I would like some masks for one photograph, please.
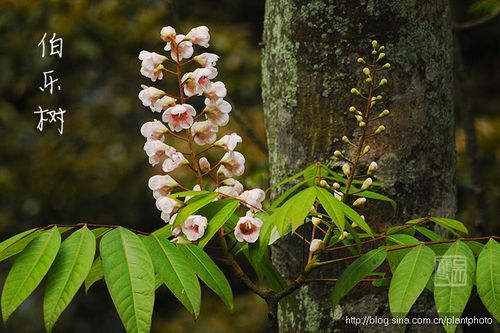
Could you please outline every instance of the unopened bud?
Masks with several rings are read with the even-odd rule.
[[[364,67],[366,68],[363,68],[363,73],[368,76],[370,75],[370,69],[368,67]]]
[[[321,179],[319,183],[320,186],[323,187],[329,187],[328,183],[325,181],[327,180]]]
[[[360,115],[356,115],[355,117],[359,123],[360,122],[363,121],[363,117]]]
[[[385,53],[380,53],[377,59],[377,61],[378,61],[384,58],[385,57]]]
[[[380,52],[385,50],[385,46],[380,46],[379,50]]]
[[[368,145],[366,146],[364,147],[366,148],[364,148],[362,153],[365,154],[366,154],[370,151],[371,147]]]
[[[334,152],[334,156],[340,158],[338,157],[342,157],[343,156],[342,152],[338,151],[340,150],[335,150]]]
[[[358,224],[355,222],[354,221],[351,225],[352,228],[354,228],[358,227]]]
[[[316,212],[316,207],[313,205],[312,205],[309,211],[312,213]]]
[[[342,201],[343,195],[343,193],[338,191],[334,191],[334,196],[337,200]]]
[[[357,125],[361,128],[365,127],[366,125],[367,124],[363,121],[361,122]]]
[[[375,40],[372,41],[372,46],[374,49],[377,48],[378,44],[379,43]]]
[[[387,84],[388,80],[387,82],[387,79],[383,78],[384,79],[381,79],[378,86],[379,86],[379,87],[384,85]]]
[[[343,136],[342,139],[343,142],[348,143],[349,141],[350,140],[346,137],[348,136]]]
[[[358,89],[354,88],[352,88],[350,92],[351,92],[351,94],[359,95],[361,94]]]
[[[360,215],[360,217],[364,220],[365,220],[365,216],[364,215]]]
[[[332,185],[332,186],[334,190],[338,190],[342,187],[341,186],[338,182],[334,182]]]
[[[350,169],[350,165],[347,163],[345,163],[344,165],[343,163],[342,170],[344,174],[344,175],[349,176],[351,170]]]
[[[365,82],[369,84],[372,82],[372,78],[371,77],[367,77],[369,78],[366,78]]]
[[[349,109],[349,112],[355,112],[356,110],[357,109],[353,106],[349,107],[348,111]]]
[[[357,199],[353,202],[352,206],[353,205],[354,207],[364,205],[366,202],[366,198],[362,197],[361,197]]]
[[[364,59],[360,57],[360,58],[357,59],[357,62],[361,64],[362,62],[364,65],[365,61]]]
[[[311,254],[313,254],[316,252],[324,249],[324,244],[322,240],[320,239],[313,239],[310,244],[310,248],[309,249]]]
[[[379,117],[384,117],[390,114],[390,111],[386,109],[382,111],[379,115]]]
[[[319,217],[313,216],[311,220],[313,224],[313,225],[317,226],[321,223],[321,219]]]
[[[387,63],[383,65],[382,68],[383,69],[389,69],[391,67],[390,63]]]
[[[377,53],[376,49],[375,51],[374,49],[371,54],[374,55],[378,54]]]
[[[348,235],[349,237],[349,233],[347,231],[343,231],[341,235],[339,236],[339,240],[342,240],[345,239]]]
[[[361,187],[361,190],[365,190],[369,188],[372,184],[373,182],[372,178],[367,178],[363,183]]]
[[[370,175],[374,173],[378,168],[378,164],[374,161],[372,161],[369,166],[368,169],[367,174]]]
[[[383,96],[382,95],[378,95],[377,97],[376,95],[376,100],[382,100],[383,98]]]
[[[374,134],[379,134],[384,131],[385,131],[385,127],[384,125],[380,125],[375,131]]]
[[[205,157],[203,157],[199,159],[199,163],[200,169],[201,171],[206,172],[210,171],[211,167],[209,162],[207,158]]]

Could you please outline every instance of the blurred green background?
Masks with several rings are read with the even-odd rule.
[[[137,98],[141,84],[153,85],[139,73],[140,63],[137,57],[142,49],[161,53],[164,44],[158,37],[162,26],[171,25],[179,32],[187,33],[193,26],[208,25],[212,38],[209,51],[220,55],[218,79],[226,83],[229,99],[233,107],[230,124],[221,130],[225,133],[238,132],[245,139],[241,148],[247,159],[245,186],[267,187],[267,162],[260,90],[260,53],[264,0],[248,1],[219,0],[147,1],[106,0],[96,1],[56,1],[0,0],[0,240],[31,227],[55,223],[61,224],[84,222],[122,225],[150,231],[163,225],[146,182],[155,173],[143,151],[144,138],[139,133],[140,126],[154,116]],[[481,220],[486,221],[489,232],[498,234],[499,190],[500,88],[500,19],[497,17],[481,25],[456,31],[457,55],[461,55],[463,67],[457,75],[457,144],[459,217],[472,227]],[[261,332],[265,326],[265,306],[259,299],[242,292],[241,286],[234,282],[237,297],[235,313],[231,315],[207,290],[200,318],[196,324],[165,289],[158,295],[154,323],[154,332]],[[81,293],[56,325],[55,332],[118,332],[123,330],[102,282],[91,289],[88,298]],[[0,327],[0,332],[42,332],[41,292],[37,292],[16,312],[7,328]],[[38,118],[33,112],[39,107],[66,110],[63,136],[58,134],[56,124],[46,124],[43,133],[36,129]],[[469,21],[492,12],[495,8],[481,7],[471,12],[472,1],[452,1],[456,22]],[[64,39],[63,58],[49,56],[41,57],[41,49],[37,45],[46,31],[49,39],[53,32]],[[38,89],[43,83],[43,71],[52,71],[62,89],[51,95]],[[471,169],[467,142],[472,117],[477,139],[477,165]],[[5,261],[0,269],[2,284],[10,263]],[[479,190],[474,175],[482,175]]]

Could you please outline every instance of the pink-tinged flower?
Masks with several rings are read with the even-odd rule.
[[[198,163],[199,163],[200,170],[203,172],[209,172],[211,168],[211,167],[210,163],[206,157],[201,157],[203,158],[200,158]]]
[[[165,222],[169,222],[172,215],[176,213],[178,209],[182,206],[182,203],[172,198],[168,197],[160,196],[156,201],[156,205],[159,211],[160,209],[161,213],[161,217]]]
[[[194,122],[191,128],[191,133],[194,138],[195,144],[201,145],[212,144],[216,139],[216,134],[218,130],[217,126],[215,126],[212,122],[208,121],[202,121],[200,122]]]
[[[228,178],[223,181],[222,182],[223,186],[218,187],[213,191],[216,192],[220,193],[233,197],[237,197],[242,193],[244,189],[242,184],[238,181],[232,178]]]
[[[168,108],[176,105],[176,99],[173,98],[165,95],[154,102],[152,107],[151,107],[154,112],[160,112],[167,109]]]
[[[184,164],[188,164],[189,162],[184,156],[181,152],[173,152],[169,154],[168,154],[162,165],[162,170],[166,172],[170,172],[174,170],[180,166]]]
[[[218,61],[219,57],[218,55],[211,53],[203,53],[201,54],[196,56],[192,59],[195,61],[203,67],[212,67],[216,66],[216,62]]]
[[[153,166],[159,163],[162,156],[169,155],[176,151],[174,148],[167,145],[159,140],[154,140],[148,139],[144,145],[144,149],[149,158],[149,163]]]
[[[144,76],[150,78],[154,83],[157,79],[161,80],[163,78],[163,74],[162,70],[164,69],[162,62],[166,60],[166,57],[154,52],[149,52],[144,50],[140,52],[140,53],[138,58],[142,61],[140,73]]]
[[[235,148],[237,144],[242,142],[242,138],[238,135],[235,133],[233,133],[229,135],[225,135],[220,139],[214,143],[215,146],[219,146],[223,148],[228,151],[233,151]]]
[[[370,175],[374,173],[378,170],[378,164],[374,161],[372,161],[369,166],[367,172],[368,175]]]
[[[238,221],[236,226],[234,230],[234,234],[237,240],[241,242],[245,241],[249,243],[253,243],[257,241],[260,231],[262,225],[262,221],[258,218],[255,218],[249,210],[245,217],[241,217]]]
[[[138,96],[144,106],[150,107],[153,112],[159,112],[159,111],[155,109],[154,104],[156,102],[163,96],[167,93],[161,90],[154,87],[149,87],[145,85],[140,85],[143,89],[140,91]]]
[[[240,153],[235,151],[231,151],[226,153],[222,158],[220,162],[222,164],[219,169],[217,173],[223,173],[225,177],[241,176],[243,173],[245,168],[244,167],[245,160],[244,156]]]
[[[186,59],[190,58],[193,54],[194,50],[193,49],[192,42],[188,40],[185,40],[185,35],[180,34],[175,37],[175,41],[168,41],[164,49],[165,51],[171,51],[171,56],[173,60],[177,61],[181,61],[182,59]]]
[[[209,120],[218,126],[226,126],[229,120],[229,116],[228,113],[230,112],[232,108],[230,104],[226,101],[222,101],[221,103],[212,106],[208,106],[204,109],[207,119]]]
[[[179,104],[169,108],[163,113],[162,120],[165,122],[167,122],[171,130],[178,132],[184,129],[188,129],[193,123],[193,118],[196,114],[195,109],[191,105],[187,104]]]
[[[182,227],[182,231],[186,236],[188,240],[192,241],[196,241],[201,238],[204,234],[207,226],[207,218],[203,216],[199,215],[191,215],[183,222]]]
[[[164,139],[164,135],[169,131],[167,127],[161,122],[155,119],[154,121],[144,123],[141,128],[140,131],[143,136],[148,139],[154,140],[158,140],[163,141]]]
[[[178,183],[169,175],[155,175],[150,178],[148,182],[149,188],[153,191],[153,195],[156,200],[161,196],[168,196],[173,188],[177,187]]]
[[[191,72],[184,74],[181,80],[184,88],[185,95],[189,97],[197,95],[202,95],[204,91],[208,91],[212,88],[212,84],[210,80],[216,77],[218,73],[216,68],[212,67],[207,67],[205,68],[198,68]]]
[[[224,97],[226,96],[227,92],[224,82],[218,81],[212,83],[210,89],[205,90],[204,95],[206,96],[205,103],[208,106],[214,106],[218,104],[222,103]]]
[[[205,26],[200,26],[195,28],[194,28],[189,31],[186,37],[188,39],[194,44],[202,46],[206,48],[209,47],[209,39],[210,41],[209,29]]]
[[[175,41],[176,36],[176,32],[174,28],[170,26],[167,26],[162,28],[160,33],[161,39],[167,42]]]
[[[238,200],[239,198],[243,203],[246,206],[253,212],[257,211],[261,209],[262,209],[262,202],[264,201],[265,197],[265,192],[261,189],[257,188],[245,191],[238,196]]]

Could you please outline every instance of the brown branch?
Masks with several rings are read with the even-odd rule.
[[[496,18],[500,13],[500,8],[495,9],[493,12],[478,19],[464,22],[455,22],[453,26],[453,29],[458,30],[464,30],[471,29],[484,24]]]

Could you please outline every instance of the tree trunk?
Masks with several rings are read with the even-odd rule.
[[[387,129],[386,134],[373,140],[369,158],[379,163],[378,180],[383,182],[385,192],[399,203],[397,213],[374,204],[367,206],[367,222],[379,230],[414,217],[428,215],[453,216],[456,210],[454,180],[455,162],[453,103],[452,98],[452,41],[449,2],[441,0],[389,0],[385,1],[349,0],[267,0],[265,13],[263,51],[263,98],[269,149],[270,176],[272,184],[316,161],[329,161],[335,149],[342,148],[340,137],[353,133],[356,123],[347,110],[355,100],[349,92],[352,87],[360,86],[360,68],[355,59],[371,53],[370,40],[376,39],[387,48],[387,57],[392,66],[388,76],[387,94],[391,115],[384,123]],[[343,330],[358,330],[354,325],[346,325],[345,317],[358,315],[388,315],[386,290],[382,292],[365,289],[354,298],[348,298],[332,311],[327,301],[331,284],[309,284],[294,295],[298,305],[298,314],[280,312],[280,323],[282,332],[332,332],[335,328]],[[273,261],[286,278],[291,278],[300,271],[304,248],[304,244],[292,238],[273,249]],[[327,273],[338,276],[340,267]],[[429,306],[421,303],[422,309],[427,310]],[[367,332],[369,327],[358,327]],[[418,312],[418,304],[412,309]]]

